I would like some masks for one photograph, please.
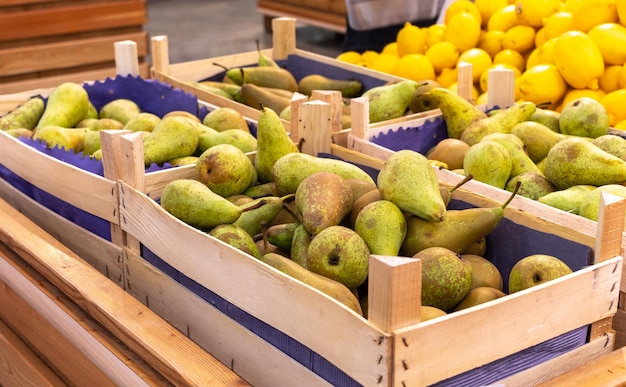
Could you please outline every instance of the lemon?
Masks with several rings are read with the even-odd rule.
[[[499,52],[503,49],[502,44],[505,32],[497,30],[493,30],[491,31],[481,31],[480,37],[477,43],[476,47],[483,49],[489,53],[493,57]]]
[[[363,62],[366,67],[371,67],[371,66],[376,59],[380,54],[376,51],[370,50],[365,50],[361,55]]]
[[[481,74],[485,71],[491,66],[493,62],[490,55],[484,50],[479,48],[472,48],[465,51],[460,54],[457,63],[458,68],[458,63],[463,62],[470,63],[472,66],[472,78],[474,83],[479,82]]]
[[[408,54],[400,58],[394,71],[392,72],[397,76],[402,77],[416,81],[429,80],[435,80],[435,71],[429,59],[424,54]]]
[[[622,67],[620,72],[618,76],[618,83],[620,88],[626,88],[626,65],[622,66],[620,67]]]
[[[544,28],[543,27],[536,31],[534,41],[534,47],[540,46],[541,45],[547,41]]]
[[[567,31],[573,30],[573,17],[570,12],[566,12],[560,11],[553,14],[543,19],[543,27],[546,39],[550,39],[558,36]]]
[[[388,53],[393,54],[397,56],[398,55],[397,50],[397,42],[390,42],[384,46],[381,52],[382,53]]]
[[[604,72],[600,78],[599,83],[600,90],[605,91],[603,92],[607,93],[611,92],[620,88],[620,82],[619,82],[623,66],[619,65],[610,65],[606,67]]]
[[[604,71],[604,63],[601,52],[598,47],[590,37],[581,31],[568,31],[557,37],[554,46],[554,58],[555,64],[562,76],[569,85],[575,88],[581,89],[588,88],[594,90],[599,88],[599,79]]]
[[[409,22],[406,22],[402,28],[398,32],[396,39],[398,56],[402,57],[408,54],[416,53],[423,54],[426,49],[426,30],[416,26]]]
[[[506,64],[510,65],[516,68],[521,72],[525,70],[525,61],[523,56],[517,51],[510,49],[504,49],[495,55],[493,59],[493,63],[495,64],[499,63]]]
[[[537,64],[555,64],[554,55],[554,49],[557,39],[558,38],[552,38],[536,48]]]
[[[471,95],[472,101],[475,101],[478,97],[480,93],[479,92],[479,91],[474,84],[471,89]],[[449,90],[457,94],[458,94],[458,82],[454,82],[446,88]]]
[[[539,60],[538,52],[538,48],[535,48],[529,53],[525,56],[526,61],[525,62],[525,69],[527,69],[535,66],[536,65],[541,64]]]
[[[481,30],[479,21],[472,15],[466,12],[461,12],[451,17],[450,21],[446,24],[446,28],[444,32],[444,40],[455,44],[461,52],[476,46],[480,36]]]
[[[585,32],[589,31],[592,27],[600,24],[619,21],[616,3],[616,0],[566,0],[561,10],[572,13],[573,23],[573,29]]]
[[[591,98],[599,102],[600,102],[603,97],[607,94],[600,90],[580,89],[569,89],[566,93],[560,105],[556,110],[561,111],[563,107],[573,100],[584,97]]]
[[[336,57],[337,60],[353,64],[361,64],[364,62],[362,57],[361,54],[355,51],[347,51],[340,54]]]
[[[529,101],[538,104],[545,104],[546,108],[555,109],[567,91],[567,85],[556,66],[551,64],[539,64],[527,69],[521,76],[517,78],[515,87],[517,100]]]
[[[395,69],[399,62],[399,58],[397,55],[389,53],[380,53],[372,63],[369,67],[374,70],[379,71],[386,73],[392,73]]]
[[[511,70],[513,73],[515,78],[521,77],[521,71],[516,67],[509,64],[503,63],[494,63],[485,71],[481,75],[479,81],[480,90],[483,92],[487,92],[488,88],[489,70],[496,69],[500,69]]]
[[[486,105],[488,102],[488,93],[484,92],[480,94],[479,95],[475,100],[475,105]]]
[[[441,24],[437,23],[439,24],[434,24],[426,27],[426,47],[430,47],[438,42],[443,41],[444,32],[446,27],[445,24]]]
[[[542,26],[542,20],[556,12],[558,12],[561,6],[561,0],[517,0],[515,4],[517,17],[520,24],[538,28]]]
[[[460,54],[458,49],[452,42],[441,41],[428,48],[425,55],[431,63],[436,73],[440,73],[442,69],[454,67],[456,64]]]
[[[482,23],[482,16],[477,6],[472,1],[468,0],[457,0],[453,2],[446,8],[444,16],[444,24],[448,24],[451,18],[456,14],[464,12],[468,13],[478,20],[481,25]]]
[[[478,9],[481,15],[482,22],[482,26],[486,27],[488,19],[489,21],[494,12],[505,7],[509,4],[507,0],[475,0],[474,3]]]
[[[444,68],[438,75],[435,80],[439,83],[442,87],[447,88],[452,84],[458,80],[458,69],[455,67],[451,68]]]
[[[602,55],[605,65],[623,65],[626,61],[626,27],[617,23],[605,23],[595,26],[590,29],[587,34],[597,45]]]
[[[616,5],[618,16],[619,21],[622,25],[626,25],[626,0],[616,0]]]
[[[518,17],[517,19],[515,4],[510,4],[494,12],[490,18],[487,23],[487,30],[498,30],[506,32],[510,28],[514,26],[519,24]]]
[[[626,120],[626,109],[623,107],[626,106],[626,89],[621,88],[606,94],[600,101],[607,111],[609,118],[610,124],[611,126],[615,125],[620,122]]]
[[[535,46],[535,30],[533,27],[526,25],[518,25],[512,27],[506,31],[502,43],[504,49],[511,49],[522,53],[527,51],[531,49]]]
[[[626,120],[623,120],[612,126],[614,129],[621,130],[626,130]]]

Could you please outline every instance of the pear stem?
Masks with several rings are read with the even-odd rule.
[[[262,231],[262,237],[264,249],[264,252],[267,252],[269,243],[268,244],[267,233],[268,228],[267,226],[267,222],[263,220],[263,221],[260,222]]]
[[[225,66],[221,64],[214,62],[212,62],[212,64],[217,66],[225,70],[226,71],[227,71],[229,70],[230,69]]]
[[[257,50],[260,54],[261,49],[260,48],[260,41],[257,38],[255,41]]]
[[[473,179],[473,175],[472,174],[468,174],[458,183],[453,187],[452,187],[450,191],[451,193],[469,181]]]
[[[286,211],[300,224],[302,224],[302,220],[300,216],[289,208],[289,207],[286,203],[282,203],[282,208]]]
[[[287,201],[292,202],[290,201],[295,200],[295,194],[293,193],[291,193],[281,197],[281,199],[283,202]]]
[[[509,198],[502,204],[501,208],[504,209],[513,199],[516,195],[521,185],[521,183],[522,182],[518,181],[515,186]]]
[[[268,202],[264,199],[263,199],[249,206],[245,207],[240,207],[242,213],[248,211],[257,209],[261,207],[267,203]]]

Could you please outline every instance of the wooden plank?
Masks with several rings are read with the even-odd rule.
[[[305,8],[300,5],[296,5],[284,3],[279,3],[267,0],[259,0],[257,4],[257,11],[262,14],[281,17],[295,17],[301,22],[308,24],[317,26],[341,33],[346,32],[346,18],[345,14],[337,14],[330,12],[324,12],[309,8]]]
[[[145,1],[141,0],[129,0],[127,1],[113,1],[97,3],[84,3],[48,8],[28,10],[17,12],[0,13],[0,23],[3,27],[0,31],[0,41],[10,41],[54,35],[58,35],[89,31],[109,29],[128,26],[143,25],[147,20],[147,13]]]
[[[0,239],[16,252],[48,280],[90,314],[96,320],[167,379],[175,385],[247,385],[244,381],[205,351],[117,286],[82,261],[79,257],[42,230],[5,202],[0,200]]]
[[[66,384],[27,346],[5,323],[0,320],[0,365],[0,378],[4,387],[23,386],[39,386],[43,387],[52,386],[65,386]]]
[[[59,69],[68,69],[88,65],[106,62],[111,62],[115,60],[114,47],[115,42],[126,40],[131,40],[137,42],[138,57],[144,57],[148,54],[147,47],[147,32],[142,32],[122,34],[113,34],[106,36],[81,39],[75,39],[46,44],[25,45],[13,48],[0,49],[0,75],[5,76],[33,73],[40,71]]]

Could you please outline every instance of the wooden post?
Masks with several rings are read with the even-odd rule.
[[[473,74],[472,76],[473,67],[471,63],[465,62],[460,62],[457,66],[458,71],[457,80],[457,94],[469,101],[474,103],[474,99],[472,95],[473,87]]]
[[[126,76],[130,75],[135,77],[139,76],[139,69],[137,45],[136,42],[129,40],[114,42],[116,69],[116,73],[119,75]]]
[[[331,154],[330,113],[330,104],[322,101],[311,101],[300,104],[300,118],[298,122],[298,133],[300,133],[300,137],[303,141],[302,143],[301,152],[316,156],[320,153]]]
[[[301,104],[308,101],[308,97],[306,95],[296,92],[295,92],[292,97],[290,104],[290,137],[293,142],[297,143],[300,139],[300,134],[298,129],[300,118],[300,110]]]
[[[330,111],[331,123],[330,128],[331,134],[340,132],[342,129],[342,121],[341,123],[343,103],[341,92],[336,90],[312,90],[311,100],[318,100],[326,102],[330,104]]]
[[[491,109],[497,106],[502,109],[512,106],[515,102],[515,78],[513,70],[507,69],[490,69],[488,73],[488,82],[487,109]]]
[[[295,53],[296,49],[296,38],[295,27],[296,19],[288,17],[279,17],[272,20],[273,42],[273,53],[272,55],[274,60],[285,60],[291,54]]]
[[[165,74],[169,74],[169,58],[168,39],[166,35],[152,37],[151,42],[151,53],[153,66],[153,69]]]
[[[366,96],[360,96],[362,97],[352,98],[350,103],[351,121],[351,127],[350,134],[357,138],[369,141],[368,130],[369,132],[369,98]]]

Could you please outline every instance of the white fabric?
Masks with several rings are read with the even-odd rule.
[[[453,0],[435,0],[421,1],[415,0],[411,1],[403,0],[346,0],[348,19],[351,28],[358,31],[368,30],[395,25],[399,25],[409,21],[436,19],[440,14],[444,4]]]

